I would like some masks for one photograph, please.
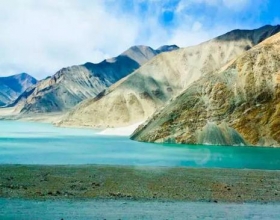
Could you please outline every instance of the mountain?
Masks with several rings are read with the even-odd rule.
[[[37,83],[37,80],[31,76],[26,73],[23,73],[19,74],[6,77],[0,77],[0,106],[4,106],[12,102],[16,99],[17,99],[19,95],[23,92],[29,87]]]
[[[41,81],[33,88],[24,94],[10,106],[14,106],[20,110],[22,114],[59,112],[68,110],[80,102],[88,98],[94,97],[106,88],[132,72],[150,59],[163,51],[168,50],[169,46],[159,50],[153,50],[152,48],[145,46],[133,46],[118,56],[110,59],[105,60],[97,64],[91,63],[90,62],[80,65],[73,66],[61,69],[56,74]],[[172,49],[173,45],[169,47]]]
[[[170,142],[194,144],[249,145],[272,146],[280,146],[280,51],[280,33],[278,33],[243,54],[236,59],[226,65],[220,70],[206,75],[190,85],[184,92],[162,110],[154,114],[152,118],[134,132],[132,139],[140,141],[159,142]]]
[[[180,49],[158,55],[139,68],[135,72],[124,78],[94,98],[84,101],[62,119],[58,124],[62,126],[80,126],[103,127],[118,127],[125,126],[144,121],[154,113],[158,109],[162,107],[172,99],[178,95],[192,83],[200,78],[200,77],[217,70],[230,61],[240,55],[265,39],[280,31],[280,26],[265,26],[255,30],[235,30],[199,45]]]

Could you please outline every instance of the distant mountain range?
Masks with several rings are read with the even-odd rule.
[[[254,30],[234,30],[208,41],[192,47],[179,48],[175,45],[163,46],[155,50],[146,46],[134,46],[116,57],[105,60],[97,64],[91,63],[63,68],[52,76],[38,82],[27,74],[20,77],[12,76],[10,81],[5,77],[0,78],[0,105],[10,107],[14,110],[11,118],[28,117],[36,115],[50,117],[51,113],[58,113],[59,117],[54,119],[57,125],[65,126],[103,128],[112,127],[119,127],[142,123],[130,138],[139,141],[197,144],[280,146],[280,104],[280,25],[272,26],[268,25]]]
[[[196,46],[184,48],[167,53],[160,54],[149,61],[131,74],[116,83],[95,98],[88,99],[79,105],[67,114],[59,124],[63,126],[78,126],[103,127],[114,127],[125,126],[141,122],[152,116],[155,111],[165,106],[170,100],[178,95],[184,90],[201,77],[218,70],[229,62],[264,40],[269,37],[280,31],[280,26],[265,26],[255,30],[235,30]]]
[[[164,46],[156,50],[153,49],[147,46],[133,46],[118,56],[110,59],[105,60],[97,64],[91,63],[90,62],[80,65],[64,68],[60,70],[52,76],[40,81],[36,85],[29,89],[10,105],[15,107],[23,114],[41,113],[62,112],[71,109],[80,102],[86,99],[94,97],[111,85],[129,74],[138,68],[153,57],[163,52],[179,49],[174,45],[169,46]]]
[[[37,80],[31,76],[26,73],[22,73],[20,74],[14,75],[6,77],[0,77],[0,106],[4,106],[9,105],[9,104],[17,99],[19,95],[21,95],[25,90],[31,86],[36,84]]]
[[[139,141],[183,143],[192,144],[235,145],[280,146],[280,32],[264,41],[225,65],[219,70],[206,75],[190,85],[183,93],[170,103],[163,109],[154,114],[153,117],[140,127],[134,133],[132,138]]]

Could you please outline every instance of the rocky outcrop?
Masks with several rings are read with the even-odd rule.
[[[246,145],[246,142],[240,134],[234,129],[228,126],[226,123],[222,123],[218,125],[214,122],[207,122],[205,126],[199,131],[197,133],[197,143],[202,143],[205,145]]]
[[[280,34],[278,33],[243,54],[233,61],[226,65],[219,71],[215,71],[206,75],[195,82],[171,103],[162,110],[154,114],[152,118],[136,130],[132,136],[132,139],[140,141],[157,142],[171,142],[193,144],[204,144],[241,145],[280,146],[280,47]]]
[[[84,100],[95,96],[111,85],[132,72],[153,57],[165,50],[168,50],[169,46],[161,50],[153,50],[152,48],[145,46],[133,46],[119,56],[105,60],[98,64],[90,63],[89,62],[82,65],[74,66],[61,69],[56,74],[41,81],[33,88],[27,91],[11,105],[20,108],[21,114],[45,113],[58,112],[62,112],[70,109],[80,102]],[[178,49],[172,45],[169,49]]]
[[[37,80],[31,76],[26,73],[23,73],[19,74],[6,77],[0,77],[0,106],[5,106],[16,100],[20,94],[24,92],[27,88],[37,83]]]
[[[64,119],[58,124],[66,126],[114,127],[126,126],[143,121],[150,117],[153,113],[179,94],[185,89],[189,87],[191,83],[199,79],[200,77],[217,70],[230,61],[240,55],[265,39],[280,31],[280,26],[266,26],[256,30],[235,30],[209,41],[196,46],[180,49],[167,53],[163,53],[153,58],[129,76],[124,78],[96,97],[85,101],[64,117]]]

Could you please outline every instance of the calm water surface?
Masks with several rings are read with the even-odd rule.
[[[25,122],[7,121],[0,121],[0,164],[100,164],[123,165],[173,166],[208,167],[237,168],[264,169],[280,169],[280,148],[227,147],[217,146],[205,146],[199,145],[195,146],[185,145],[175,145],[143,143],[132,141],[127,137],[111,136],[105,136],[99,135],[97,131],[86,129],[80,129],[58,128],[49,124]]]

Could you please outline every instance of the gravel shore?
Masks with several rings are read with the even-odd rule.
[[[137,200],[192,201],[193,202],[214,202],[212,203],[227,202],[241,203],[246,202],[280,202],[280,171],[247,170],[233,169],[212,169],[190,168],[145,167],[92,165],[72,166],[7,165],[0,165],[0,197],[5,198],[36,199],[40,200],[49,199],[114,199]]]
[[[24,220],[36,219],[45,220],[87,220],[91,219],[98,220],[170,220],[199,220],[212,219],[241,220],[245,219],[260,220],[279,220],[280,212],[280,204],[272,204],[244,203],[246,204],[224,203],[194,202],[176,201],[159,201],[155,200],[151,201],[114,199],[74,200],[64,199],[66,200],[44,200],[44,201],[20,199],[4,199],[0,198],[0,220],[6,220],[17,219]]]

